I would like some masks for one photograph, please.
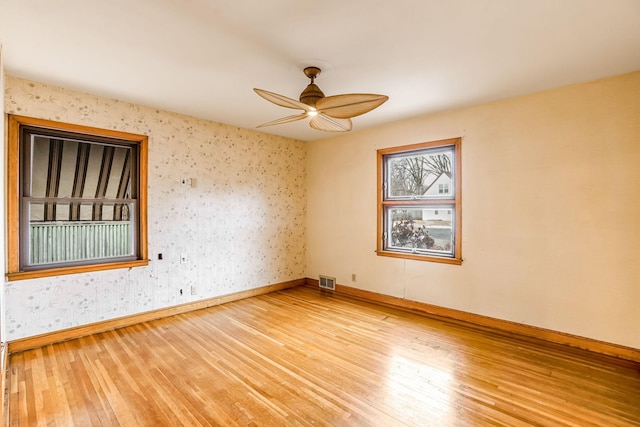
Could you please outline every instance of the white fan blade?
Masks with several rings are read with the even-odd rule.
[[[376,108],[388,100],[388,96],[373,94],[342,94],[323,98],[317,101],[316,106],[317,110],[331,117],[343,119],[355,117],[368,112]]]
[[[316,130],[338,132],[350,131],[352,128],[352,123],[350,119],[334,118],[321,113],[319,113],[310,120],[310,126]]]
[[[269,101],[277,105],[288,108],[301,109],[305,111],[313,111],[314,109],[310,106],[294,99],[288,97],[264,90],[255,88],[253,90],[260,96]]]
[[[309,116],[305,112],[300,114],[285,117],[268,122],[258,125],[257,128],[281,124],[300,120],[305,118]]]

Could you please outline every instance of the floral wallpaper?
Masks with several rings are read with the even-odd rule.
[[[125,270],[116,270],[10,282],[6,284],[6,322],[8,339],[12,340],[99,321],[171,306],[304,277],[306,253],[305,242],[306,202],[305,169],[306,148],[302,142],[78,92],[6,76],[5,85],[5,112],[8,113],[149,135],[148,218],[149,266]],[[191,178],[192,185],[181,184],[182,178]],[[180,263],[181,254],[187,256],[187,262]]]

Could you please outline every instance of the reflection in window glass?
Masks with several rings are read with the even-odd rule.
[[[454,239],[453,229],[454,217],[451,210],[446,210],[431,208],[401,207],[387,209],[387,223],[389,227],[387,231],[390,248],[415,252],[436,252],[442,254],[453,255]]]
[[[410,155],[404,154],[400,155],[388,156],[386,166],[387,179],[388,183],[387,198],[409,198],[416,199],[437,197],[443,194],[449,194],[448,189],[454,173],[454,153],[452,148],[434,150],[425,153]]]

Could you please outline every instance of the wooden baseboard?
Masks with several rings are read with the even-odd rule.
[[[476,328],[543,340],[552,343],[565,345],[636,362],[640,362],[640,349],[633,348],[561,332],[490,317],[438,306],[385,295],[373,292],[336,284],[336,293],[366,301],[442,319],[447,321],[460,322]],[[306,286],[319,288],[318,279],[306,278]]]
[[[89,324],[29,337],[13,340],[8,343],[8,354],[35,348],[42,347],[53,343],[65,341],[132,325],[214,306],[251,297],[306,284],[305,278],[289,281],[216,297],[146,312]]]

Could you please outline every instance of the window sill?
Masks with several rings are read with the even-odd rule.
[[[462,265],[462,259],[456,258],[449,258],[433,256],[406,253],[394,252],[378,250],[376,252],[378,256],[384,256],[396,258],[407,259],[412,260],[432,262],[448,264],[455,265]]]
[[[6,276],[8,281],[13,281],[47,277],[90,272],[99,271],[147,266],[150,260],[145,259],[143,260],[128,261],[109,263],[68,267],[56,268],[40,270],[8,273]]]

